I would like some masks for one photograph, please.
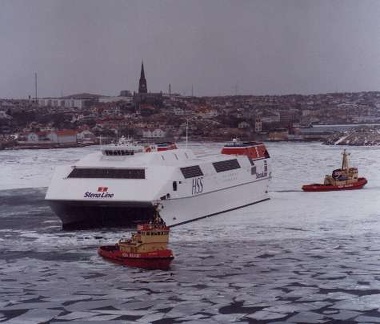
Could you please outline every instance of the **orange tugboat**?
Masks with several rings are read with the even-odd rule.
[[[342,154],[343,154],[342,163],[342,167],[333,171],[331,175],[326,175],[323,184],[313,184],[305,185],[301,188],[304,191],[310,192],[323,191],[350,190],[363,188],[366,183],[367,183],[367,179],[363,177],[358,177],[358,169],[354,167],[349,167],[348,160],[348,154],[345,149]]]
[[[167,227],[160,217],[156,217],[154,222],[143,224],[137,226],[137,232],[132,234],[131,239],[120,239],[119,242],[113,245],[99,246],[98,251],[99,255],[116,263],[132,267],[137,267],[145,269],[152,269],[169,270],[171,262],[174,258],[173,252],[167,247],[169,239],[169,227]]]

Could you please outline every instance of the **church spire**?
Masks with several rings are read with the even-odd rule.
[[[143,63],[142,61],[141,69],[141,73],[139,83],[139,88],[138,93],[147,93],[147,84],[145,76],[144,67]]]

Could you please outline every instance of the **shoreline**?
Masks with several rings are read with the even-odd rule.
[[[98,144],[30,144],[26,145],[17,145],[1,148],[4,150],[12,150],[31,149],[51,149],[70,148],[79,148],[88,146],[97,145]]]

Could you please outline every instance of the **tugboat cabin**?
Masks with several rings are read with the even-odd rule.
[[[137,232],[132,235],[131,239],[120,239],[118,243],[120,251],[130,253],[145,253],[160,250],[166,250],[169,240],[169,227],[164,225],[152,224],[137,225]]]
[[[169,239],[169,229],[168,227],[163,225],[144,224],[142,225],[138,225],[137,228],[137,234],[136,234],[139,239],[141,243],[146,244],[153,243],[168,243]]]

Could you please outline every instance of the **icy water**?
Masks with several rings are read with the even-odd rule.
[[[272,158],[271,200],[263,203],[172,229],[170,246],[176,255],[170,271],[151,271],[129,268],[110,263],[97,256],[97,247],[102,244],[113,243],[129,233],[121,229],[108,229],[67,232],[61,230],[59,219],[52,213],[44,201],[44,196],[55,166],[72,162],[97,147],[55,150],[0,151],[0,256],[0,323],[7,323],[282,323],[380,323],[380,148],[349,147],[351,164],[359,167],[359,173],[370,181],[363,190],[322,193],[305,193],[301,191],[302,184],[322,181],[324,175],[340,166],[342,147],[332,147],[314,143],[309,144],[269,143],[268,147]],[[204,154],[219,150],[218,144],[191,144],[195,151]]]

